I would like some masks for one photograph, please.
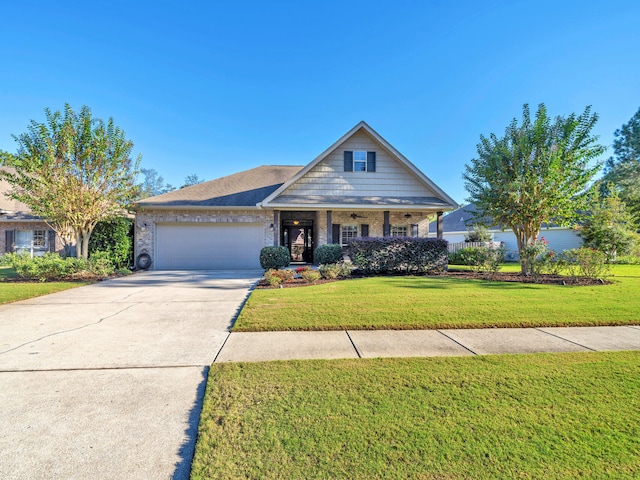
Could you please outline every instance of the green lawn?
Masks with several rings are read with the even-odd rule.
[[[394,478],[456,479],[461,478],[568,478],[640,478],[640,352],[614,352],[445,358],[268,362],[249,364],[214,364],[210,370],[192,471],[192,479],[225,478],[347,478],[351,479]]]
[[[612,267],[614,283],[610,285],[582,286],[542,285],[458,279],[445,277],[381,277],[357,279],[299,288],[257,290],[252,292],[232,331],[305,330],[377,329],[414,329],[504,327],[612,325],[640,324],[640,265],[622,265]]]
[[[32,282],[6,281],[6,279],[14,279],[16,276],[15,272],[10,267],[0,266],[0,304],[4,304],[26,299],[73,288],[88,284],[88,282],[48,282],[44,283]]]

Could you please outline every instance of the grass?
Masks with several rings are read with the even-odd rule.
[[[57,292],[77,287],[88,284],[88,282],[52,282],[40,283],[34,282],[2,281],[16,278],[15,271],[9,267],[5,266],[0,266],[0,304],[4,304]]]
[[[212,365],[202,412],[192,472],[192,479],[227,478],[421,478],[425,479],[484,478],[640,478],[640,375],[640,352],[614,352],[449,358],[301,361]]]
[[[485,327],[582,326],[640,324],[640,265],[621,265],[612,267],[614,283],[610,285],[580,286],[543,285],[460,279],[445,277],[379,277],[350,280],[300,288],[257,290],[252,292],[232,331],[307,330],[478,328]]]

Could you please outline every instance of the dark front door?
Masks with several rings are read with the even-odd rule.
[[[302,263],[312,263],[313,259],[313,229],[311,225],[299,225],[285,226],[283,230],[284,236],[284,243],[290,251],[291,258],[291,262]]]

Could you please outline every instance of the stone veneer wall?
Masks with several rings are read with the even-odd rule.
[[[273,223],[273,210],[240,210],[236,211],[220,210],[201,211],[185,210],[142,210],[137,212],[135,224],[134,261],[141,253],[146,253],[155,258],[154,246],[155,242],[155,228],[157,223],[196,224],[219,223],[264,223],[264,246],[274,245],[274,233],[269,226]]]
[[[354,225],[369,224],[369,237],[383,237],[384,214],[383,211],[333,211],[332,218],[332,223],[337,224]],[[407,225],[409,233],[411,224],[419,224],[420,220],[424,219],[424,213],[420,212],[390,212],[390,225]],[[321,224],[323,230],[326,230],[326,212],[324,212],[324,223]],[[354,213],[360,216],[354,219],[350,215]],[[411,218],[404,217],[406,213],[412,214]],[[326,231],[324,232],[324,243],[326,243]],[[422,232],[419,231],[419,236],[424,236]]]

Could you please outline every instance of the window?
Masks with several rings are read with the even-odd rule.
[[[407,225],[391,225],[391,230],[390,235],[393,237],[404,237],[408,236],[408,229]]]
[[[32,256],[42,256],[47,250],[47,232],[44,230],[16,230],[15,235],[15,249],[16,253],[26,253]]]
[[[376,152],[374,151],[366,152],[368,151],[344,151],[344,172],[376,172]]]
[[[367,171],[367,151],[353,151],[353,158],[354,162],[353,166],[353,170],[357,172],[363,172]]]
[[[349,244],[352,240],[358,236],[358,232],[357,225],[342,225],[341,230],[341,245],[345,246]]]

